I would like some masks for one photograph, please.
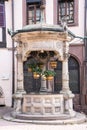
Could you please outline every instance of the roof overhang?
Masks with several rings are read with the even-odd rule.
[[[26,2],[31,4],[32,3],[41,3],[41,0],[26,0]]]
[[[39,35],[37,36],[43,36],[41,34],[45,35],[45,37],[47,33],[48,35],[47,35],[49,39],[49,35],[50,37],[53,35],[55,39],[56,37],[56,40],[59,36],[59,39],[63,39],[62,42],[64,40],[64,36],[66,39],[65,35],[66,37],[66,33],[63,28],[64,27],[62,27],[58,25],[54,25],[40,24],[36,24],[34,25],[28,25],[24,27],[23,28],[23,29],[18,30],[12,33],[12,35],[11,35],[14,40],[18,42],[19,41],[24,42],[23,39],[24,41],[23,37],[29,39],[30,39],[30,37],[35,35],[37,37],[36,33],[37,34]],[[74,39],[74,35],[68,30],[67,31],[67,35],[70,39],[70,41]]]

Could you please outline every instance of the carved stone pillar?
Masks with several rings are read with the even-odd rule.
[[[16,54],[17,58],[17,88],[16,92],[13,96],[14,100],[14,104],[15,112],[20,113],[22,109],[22,102],[23,94],[25,94],[26,93],[24,89],[23,80],[23,68],[22,55],[22,45],[20,42],[19,45],[17,48],[17,56]]]
[[[69,78],[68,65],[68,58],[67,58],[63,60],[62,65],[62,91],[65,92],[70,92],[69,83]]]
[[[23,80],[23,65],[22,58],[22,54],[17,54],[17,61],[18,59],[17,64],[18,69],[17,72],[18,70],[17,75],[17,91],[19,91],[23,92],[24,91]]]
[[[69,47],[68,49],[69,46],[68,43],[64,43],[64,58],[62,62],[62,91],[59,93],[62,93],[64,96],[64,103],[65,101],[64,106],[65,104],[64,108],[65,106],[64,110],[65,108],[65,113],[68,112],[72,118],[73,115],[74,116],[75,116],[75,112],[73,110],[73,101],[74,93],[73,95],[69,87],[69,77],[68,62],[69,55],[68,51]]]

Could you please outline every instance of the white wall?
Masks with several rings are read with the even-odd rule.
[[[12,97],[11,93],[12,95],[12,85],[11,76],[12,78],[11,73],[12,69],[11,64],[12,66],[11,55],[12,55],[10,51],[9,53],[7,49],[2,49],[4,50],[0,49],[0,85],[2,88],[4,93],[5,99],[5,103],[7,106],[11,106]]]
[[[12,25],[11,20],[12,19],[11,14],[11,0],[8,1],[10,2],[5,2],[5,9],[6,25],[6,40],[7,48],[0,48],[0,87],[2,87],[4,93],[5,99],[5,105],[7,106],[11,106],[12,104],[11,105],[12,101],[12,51],[7,49],[10,48],[11,48],[12,44],[12,41],[10,36],[8,35],[7,31],[8,27],[10,29],[12,29]],[[0,31],[0,35],[1,37],[1,33]]]
[[[85,5],[84,4],[85,0],[78,0],[79,2],[79,4],[78,15],[79,13],[78,18],[79,22],[78,20],[78,26],[73,26],[68,28],[72,31],[72,32],[78,36],[84,37],[84,7]]]
[[[53,24],[53,0],[46,0],[46,23],[49,24]]]
[[[14,0],[14,11],[15,9],[14,14],[14,30],[17,30],[22,28],[23,23],[23,19],[22,16],[23,18],[22,11],[22,6],[23,8],[22,4],[22,0]]]
[[[11,5],[11,0],[8,1],[10,2],[5,2],[5,10],[6,24],[6,37],[7,47],[12,47],[12,40],[7,31],[7,29],[13,30],[12,29],[12,11],[11,7],[12,3]]]

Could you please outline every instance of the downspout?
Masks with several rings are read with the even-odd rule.
[[[84,63],[84,86],[85,92],[83,92],[85,95],[85,99],[86,99],[87,89],[87,38],[84,38],[84,47],[85,45],[84,52],[85,56]],[[86,21],[87,17],[87,0],[85,0],[85,4],[83,5],[85,5],[84,10],[84,37],[87,37],[87,19]],[[86,100],[84,102],[84,104],[86,104]]]
[[[14,44],[14,40],[12,38],[12,96],[14,94],[15,90],[15,73],[14,68],[15,70],[14,63],[14,53],[15,49]],[[12,10],[12,30],[14,33],[14,0],[12,0],[11,4]],[[14,102],[12,98],[12,100],[12,106],[13,108],[13,104]]]
[[[87,37],[87,19],[86,21],[87,15],[87,0],[85,0],[85,10],[84,15],[85,13],[84,18],[84,36],[86,36]],[[87,38],[86,38],[84,39],[85,49],[85,61],[87,61],[87,51],[86,53],[87,47]]]

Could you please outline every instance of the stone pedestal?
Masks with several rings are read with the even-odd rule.
[[[63,95],[59,94],[60,95],[56,94],[47,94],[49,95],[45,94],[36,94],[38,95],[34,94],[29,94],[31,95],[24,95],[23,98],[23,106],[22,113],[28,114],[28,117],[31,117],[31,115],[33,119],[34,116],[37,117],[38,120],[40,116],[41,119],[41,117],[44,118],[42,117],[46,118],[48,115],[49,119],[54,118],[58,118],[57,116],[62,114],[64,113],[64,109],[62,108],[64,108],[63,103],[64,102],[63,99]]]
[[[22,101],[23,97],[22,93],[17,93],[13,95],[14,101],[14,109],[16,113],[21,113],[22,109]]]

